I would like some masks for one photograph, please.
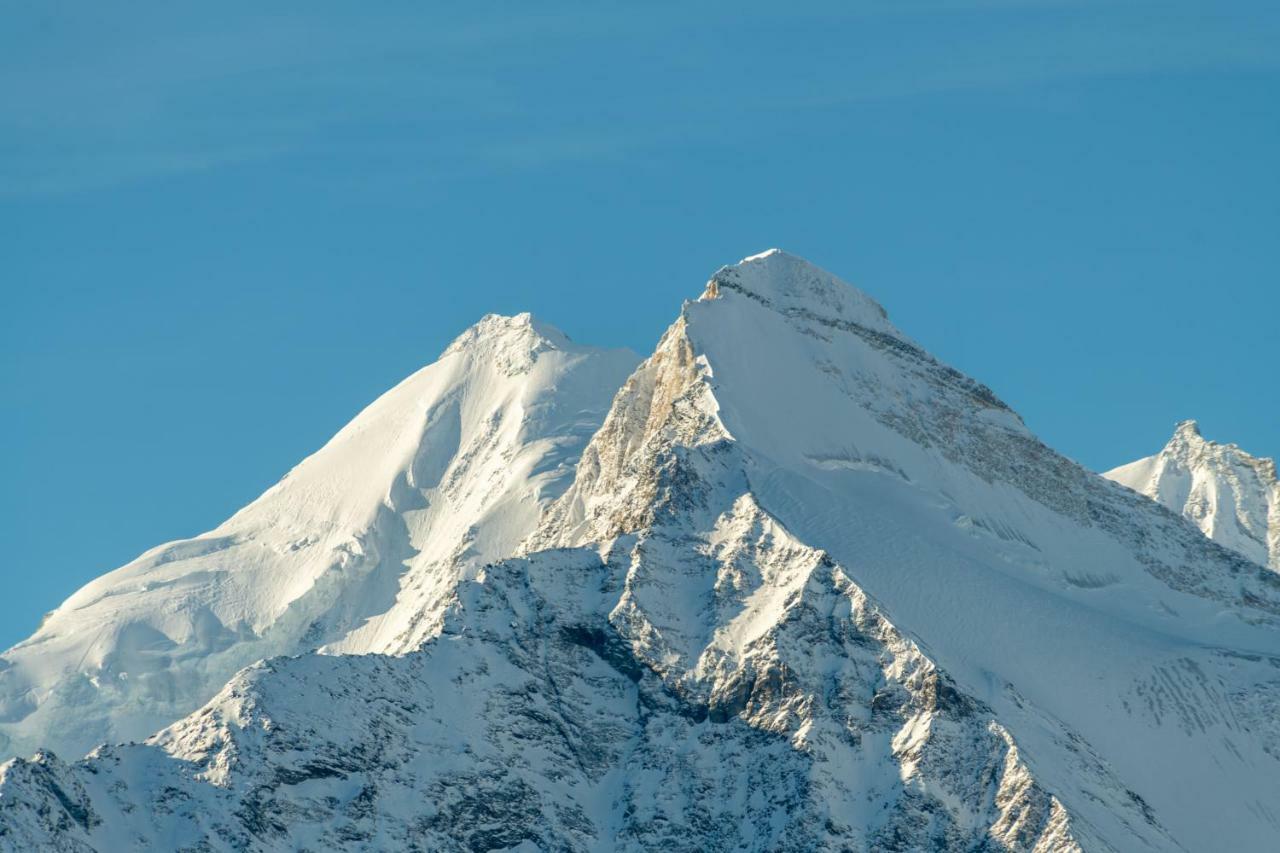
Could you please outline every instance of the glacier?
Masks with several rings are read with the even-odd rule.
[[[1280,575],[1206,536],[1184,516],[1047,448],[989,388],[940,362],[896,327],[872,298],[802,259],[774,250],[721,269],[682,310],[648,359],[578,347],[530,318],[486,318],[432,365],[383,398],[265,496],[206,537],[161,548],[79,592],[31,639],[5,654],[3,733],[32,756],[0,765],[0,850],[414,850],[1269,850],[1280,834]],[[139,668],[122,689],[110,681],[117,659]],[[102,746],[77,761],[85,737],[133,742]],[[62,721],[85,721],[94,731],[68,733]],[[131,687],[151,675],[157,690]]]

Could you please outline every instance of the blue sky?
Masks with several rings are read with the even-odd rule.
[[[20,639],[77,586],[155,544],[210,529],[320,445],[374,396],[426,362],[482,313],[530,310],[583,342],[628,345],[643,353],[717,266],[776,245],[802,255],[861,286],[884,304],[897,324],[940,357],[994,387],[1049,444],[1097,470],[1157,451],[1182,417],[1200,419],[1205,435],[1280,456],[1280,395],[1277,391],[1280,238],[1280,6],[1272,2],[909,1],[905,2],[543,5],[379,4],[6,4],[0,35],[0,353],[4,591],[0,604],[0,646]]]

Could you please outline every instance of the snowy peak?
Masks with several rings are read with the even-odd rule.
[[[261,658],[312,651],[400,653],[415,648],[436,631],[458,581],[486,562],[507,556],[535,526],[544,506],[567,487],[584,444],[601,423],[613,394],[637,361],[634,353],[577,346],[558,330],[523,314],[512,317],[489,315],[457,338],[440,357],[380,397],[283,479],[214,530],[195,538],[162,545],[80,589],[49,617],[33,637],[0,656],[0,757],[45,746],[64,754],[81,754],[99,742],[142,738],[208,700],[235,672]]]
[[[507,353],[518,360],[535,360],[538,353],[548,350],[588,351],[592,348],[578,346],[562,331],[533,317],[528,311],[511,316],[495,314],[485,315],[481,320],[458,336],[442,353],[441,358],[456,354],[499,351]]]
[[[1208,537],[1262,565],[1280,572],[1280,488],[1275,460],[1251,455],[1232,443],[1219,443],[1204,438],[1195,420],[1186,420],[1177,424],[1173,436],[1159,453],[1106,472],[1105,476],[1155,500],[1190,520]]]
[[[371,404],[332,438],[322,449],[298,465],[278,484],[222,527],[233,525],[246,514],[283,512],[285,522],[297,522],[299,512],[344,526],[368,524],[381,504],[394,506],[404,487],[431,488],[454,455],[465,450],[466,436],[483,433],[508,442],[522,442],[545,427],[535,415],[556,408],[551,391],[559,381],[576,379],[581,367],[590,382],[600,378],[594,368],[605,364],[615,373],[636,358],[625,350],[604,350],[573,344],[563,332],[524,313],[514,316],[488,315],[457,337],[433,363],[417,371]]]
[[[1202,435],[1197,421],[1188,419],[1180,422],[1175,426],[1175,431],[1170,443],[1178,441],[1190,442],[1198,439],[1202,440]]]
[[[876,600],[888,623],[920,644],[965,696],[979,698],[1031,757],[1037,785],[1061,802],[1077,833],[1096,827],[1114,849],[1176,849],[1159,827],[1168,820],[1189,849],[1211,849],[1207,831],[1232,822],[1246,840],[1259,828],[1246,813],[1260,804],[1261,765],[1213,763],[1235,721],[1222,715],[1200,730],[1194,719],[1227,706],[1248,717],[1277,695],[1270,664],[1246,671],[1231,656],[1201,651],[1223,645],[1273,649],[1280,588],[1264,570],[1217,547],[1168,513],[1046,448],[988,388],[942,363],[895,330],[872,300],[807,262],[773,251],[718,271],[699,300],[686,304],[653,353],[628,380],[583,456],[574,483],[525,547],[530,554],[575,546],[599,552],[616,573],[602,588],[621,591],[609,612],[607,638],[686,695],[706,696],[712,714],[786,732],[789,718],[807,732],[822,732],[821,699],[788,679],[803,679],[829,626],[811,623],[810,610],[833,612],[822,588],[837,571]],[[945,728],[931,711],[920,722],[923,743]],[[1083,744],[1105,745],[1106,756],[1078,766]],[[1164,691],[1169,676],[1183,689],[1208,690],[1186,701]],[[1203,802],[1192,811],[1179,793],[1194,784]],[[1102,800],[1141,805],[1135,817]],[[776,684],[774,700],[753,695],[764,684]],[[845,767],[824,744],[814,751]]]
[[[759,498],[766,487],[778,489],[776,500],[785,506],[826,507],[826,511],[796,519],[776,512],[784,525],[803,531],[809,524],[848,524],[847,519],[826,518],[836,494],[855,486],[880,500],[900,491],[908,503],[926,494],[957,526],[1027,553],[1008,555],[1013,562],[1028,559],[1041,567],[1030,576],[1145,620],[1153,610],[1176,622],[1175,608],[1141,599],[1174,590],[1203,600],[1190,606],[1207,621],[1218,617],[1204,600],[1226,604],[1246,622],[1280,617],[1280,590],[1244,562],[1216,568],[1204,557],[1210,543],[1043,445],[990,389],[941,362],[893,328],[877,304],[837,278],[798,258],[774,250],[718,271],[701,299],[687,303],[652,355],[622,387],[603,426],[587,447],[572,487],[553,508],[528,547],[570,546],[602,541],[643,528],[661,513],[679,511],[691,519],[697,505],[676,503],[672,447],[726,448]],[[1130,575],[1160,584],[1136,597],[1125,593],[1099,597],[1094,590],[1123,584]],[[1114,538],[1130,553],[1123,571],[1093,572],[1090,562],[1119,565],[1102,540]],[[1043,556],[1054,542],[1072,542],[1057,561]],[[1134,512],[1147,514],[1141,525],[1160,529],[1138,534],[1130,518]],[[1143,536],[1162,544],[1159,549],[1143,548]]]
[[[729,292],[736,292],[785,314],[858,324],[890,334],[901,335],[888,320],[887,312],[875,300],[841,279],[801,258],[775,248],[720,269],[710,279],[700,301],[716,299]]]

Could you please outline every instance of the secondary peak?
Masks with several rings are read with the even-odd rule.
[[[510,342],[529,349],[567,349],[573,346],[568,336],[557,328],[541,321],[527,311],[514,315],[488,314],[456,338],[443,353],[447,354],[464,350],[477,345]]]

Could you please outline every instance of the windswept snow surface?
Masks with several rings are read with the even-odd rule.
[[[248,666],[206,705],[141,744],[108,748],[73,764],[46,753],[0,766],[0,849],[180,849],[951,850],[1274,850],[1280,827],[1280,576],[1209,540],[1176,513],[1082,468],[1045,447],[989,389],[939,362],[894,327],[875,301],[807,262],[775,250],[720,270],[622,387],[582,454],[571,485],[540,508],[517,555],[463,572],[447,561],[421,573],[436,591],[420,600],[435,627],[390,645],[402,655],[301,655]]]
[[[1193,522],[1210,538],[1258,563],[1280,572],[1280,484],[1275,460],[1250,455],[1234,444],[1224,444],[1204,439],[1195,420],[1179,423],[1169,443],[1157,454],[1111,470],[1102,475],[1157,501]]]
[[[560,332],[524,314],[514,317],[488,316],[453,342],[437,362],[419,371],[374,402],[321,449],[217,529],[190,540],[165,544],[85,586],[47,617],[36,634],[0,657],[0,756],[29,753],[42,747],[77,756],[100,743],[143,738],[204,704],[240,669],[262,658],[314,650],[397,653],[415,648],[435,632],[457,581],[484,563],[509,554],[536,524],[542,504],[565,489],[583,446],[605,416],[611,397],[638,360],[631,352],[578,347]]]

